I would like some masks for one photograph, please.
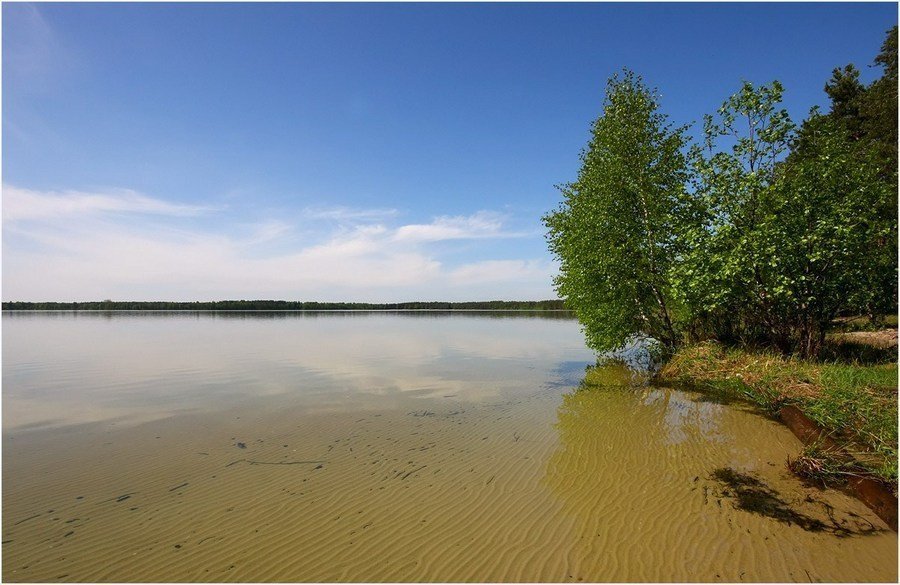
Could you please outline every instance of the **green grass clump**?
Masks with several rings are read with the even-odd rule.
[[[881,366],[835,365],[822,365],[821,374],[821,388],[817,395],[809,397],[803,401],[802,408],[807,415],[821,426],[849,439],[853,442],[862,465],[893,482],[897,481],[897,466],[898,422],[897,399],[898,372],[897,364]]]

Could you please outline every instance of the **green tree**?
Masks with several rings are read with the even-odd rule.
[[[689,228],[685,232],[685,254],[673,282],[679,297],[693,317],[692,332],[697,336],[713,336],[728,342],[772,341],[784,350],[789,350],[789,334],[777,316],[764,266],[777,261],[772,245],[760,239],[759,224],[767,215],[762,203],[770,199],[781,171],[781,163],[789,148],[795,127],[784,109],[778,108],[783,92],[782,84],[775,82],[758,88],[747,82],[721,106],[716,117],[706,116],[704,120],[704,142],[692,150],[694,194],[700,222],[688,222]]]
[[[882,67],[882,76],[867,87],[859,82],[860,71],[852,64],[834,69],[831,80],[824,86],[831,101],[831,108],[827,116],[843,125],[849,135],[850,140],[868,143],[878,154],[881,167],[880,176],[889,180],[896,174],[898,133],[898,108],[897,25],[888,31],[880,52],[874,59],[875,66]],[[796,150],[801,155],[804,149],[803,138],[806,129],[804,124]]]
[[[608,80],[602,114],[593,124],[591,141],[581,155],[582,166],[575,182],[559,187],[565,199],[558,208],[544,217],[549,247],[560,263],[560,271],[554,282],[557,291],[581,322],[588,346],[597,351],[607,351],[621,347],[634,334],[649,334],[671,349],[681,340],[681,317],[679,309],[673,302],[670,279],[672,264],[679,254],[679,207],[685,200],[684,186],[687,178],[687,165],[682,150],[685,144],[684,128],[672,128],[659,110],[659,97],[631,72],[627,71]]]
[[[796,141],[794,127],[785,111],[777,108],[783,91],[778,82],[758,88],[747,83],[720,108],[717,118],[705,118],[705,151],[694,149],[695,193],[702,217],[701,228],[688,231],[686,252],[673,281],[683,303],[694,317],[695,328],[725,341],[772,345],[784,352],[816,357],[833,318],[848,307],[871,305],[884,297],[881,281],[897,281],[895,256],[891,255],[891,266],[884,265],[881,250],[896,249],[896,221],[884,221],[884,201],[890,198],[891,187],[878,177],[882,169],[878,151],[866,140],[859,140],[836,107],[824,117],[814,110]]]
[[[850,64],[841,69],[835,67],[831,78],[824,88],[831,101],[831,116],[840,120],[845,124],[850,134],[857,139],[862,135],[862,121],[860,115],[860,108],[865,88],[859,80],[860,72],[854,65]]]
[[[860,105],[860,113],[864,138],[871,142],[876,149],[883,167],[881,173],[883,177],[896,183],[898,146],[898,64],[897,43],[898,27],[894,26],[888,32],[879,54],[874,60],[876,65],[883,67],[883,74],[866,89]]]
[[[841,311],[853,306],[870,306],[882,298],[883,290],[872,287],[876,279],[887,277],[896,282],[897,275],[896,262],[889,268],[873,262],[874,244],[887,242],[891,236],[890,226],[882,220],[879,204],[887,197],[888,184],[879,179],[880,166],[876,151],[852,140],[847,129],[839,120],[813,112],[806,125],[805,144],[806,156],[789,159],[778,182],[761,203],[762,217],[754,239],[764,252],[756,257],[769,260],[760,263],[761,281],[765,283],[770,306],[790,349],[807,357],[817,356],[832,321]],[[896,232],[894,228],[892,246],[896,248]]]
[[[841,128],[846,134],[843,140],[854,144],[856,158],[877,166],[878,173],[871,181],[883,183],[877,199],[867,201],[876,215],[866,215],[874,226],[866,231],[869,235],[869,253],[864,263],[866,270],[866,282],[850,293],[842,311],[867,313],[875,320],[885,313],[895,313],[897,305],[897,184],[898,105],[897,26],[888,31],[880,52],[874,60],[875,65],[883,68],[883,75],[865,88],[858,81],[859,73],[852,64],[836,70],[825,89],[831,100],[831,109],[826,116],[813,115],[802,126],[797,143],[788,160],[790,166],[796,166],[804,158],[817,158],[821,156],[821,144],[813,145],[823,134],[832,135]],[[803,166],[808,166],[816,161],[804,161]]]

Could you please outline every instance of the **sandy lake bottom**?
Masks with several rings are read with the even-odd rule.
[[[620,372],[611,371],[609,386],[577,390],[584,366],[593,361],[573,320],[527,317],[370,315],[233,319],[205,315],[75,317],[70,314],[20,316],[3,314],[3,581],[458,581],[729,581],[897,581],[897,536],[860,502],[839,492],[806,486],[788,473],[784,461],[801,447],[788,429],[738,404],[721,404],[692,392],[626,385]]]

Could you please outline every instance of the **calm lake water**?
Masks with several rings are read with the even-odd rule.
[[[633,385],[629,373],[610,367],[607,386],[579,390],[585,366],[594,361],[574,320],[514,314],[378,313],[3,313],[3,580],[8,581],[588,581],[897,581],[897,536],[861,503],[841,493],[804,486],[787,472],[784,461],[802,448],[787,429],[739,404],[721,404],[690,392]]]

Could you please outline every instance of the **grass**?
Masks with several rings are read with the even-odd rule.
[[[745,398],[774,414],[785,404],[793,404],[823,428],[854,460],[850,463],[812,445],[793,464],[800,470],[806,469],[812,477],[818,469],[833,479],[850,473],[873,476],[889,483],[896,493],[898,472],[897,465],[898,423],[897,400],[898,371],[896,362],[884,364],[820,363],[787,358],[774,354],[727,348],[715,343],[708,342],[681,349],[659,372],[658,379],[664,382],[684,383],[702,389]]]
[[[897,355],[897,347],[873,345],[874,340],[848,339],[847,335],[857,335],[863,332],[854,332],[849,334],[838,333],[829,335],[823,348],[821,357],[823,361],[854,364],[875,364],[896,363]]]
[[[867,316],[855,315],[857,316],[849,316],[836,319],[834,323],[835,327],[835,331],[845,332],[864,331],[872,331],[881,329],[886,327],[891,328],[897,328],[898,324],[898,315],[894,314],[880,316],[879,322],[874,322]]]

